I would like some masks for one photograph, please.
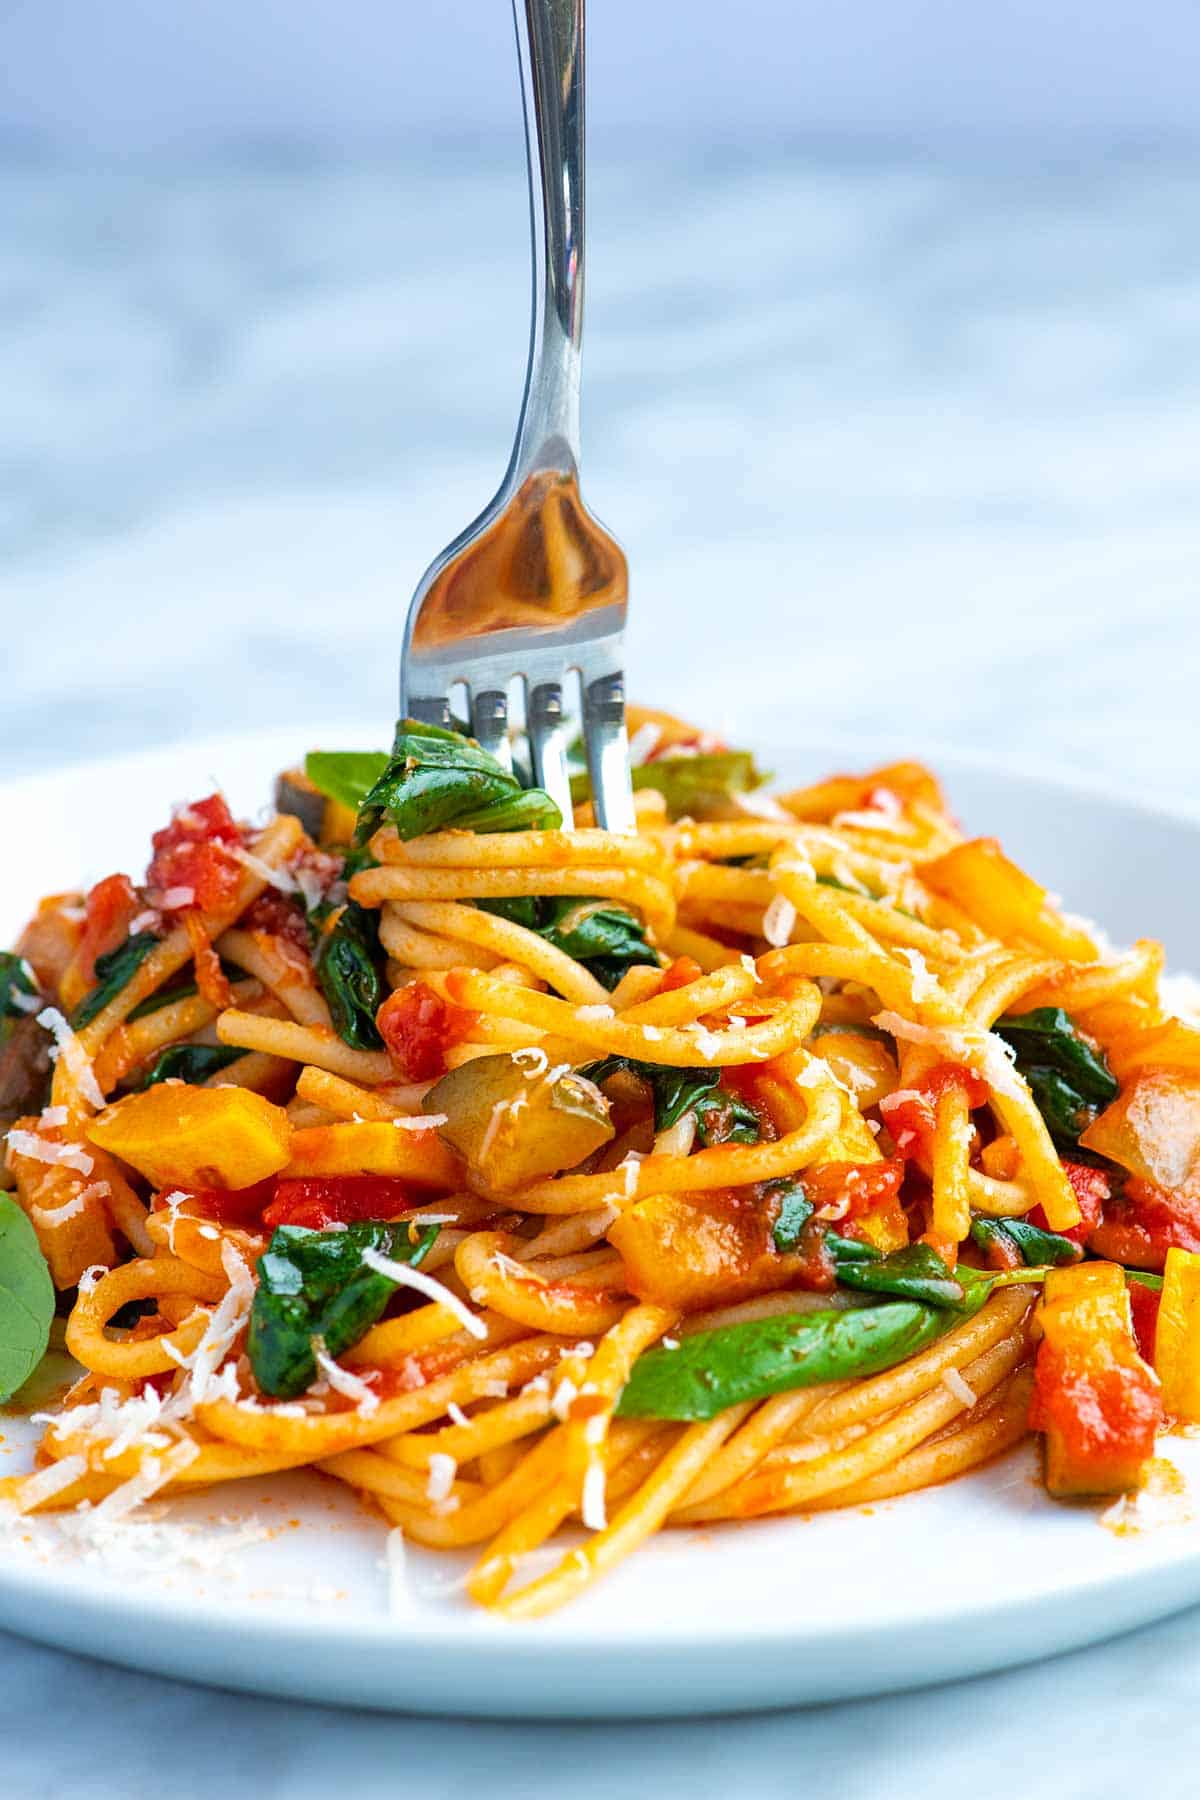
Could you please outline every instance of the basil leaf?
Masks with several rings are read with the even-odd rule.
[[[519,780],[474,741],[459,733],[409,720],[399,722],[392,753],[385,768],[362,798],[355,841],[364,844],[385,819],[390,819],[402,839],[407,840],[447,827],[486,832],[560,827],[563,816],[549,795],[537,788],[522,789]]]
[[[1038,1228],[1022,1217],[998,1219],[975,1217],[970,1228],[971,1238],[986,1251],[998,1242],[1016,1250],[1027,1265],[1058,1266],[1070,1265],[1082,1260],[1082,1248],[1066,1237]]]
[[[752,753],[742,749],[690,755],[666,755],[631,769],[633,790],[655,789],[662,793],[672,819],[687,815],[698,819],[726,808],[734,795],[755,790],[770,779],[769,774],[758,769]],[[578,772],[571,777],[571,798],[577,803],[591,799],[590,779],[585,772]]]
[[[658,1347],[645,1353],[636,1363],[616,1409],[619,1416],[688,1420],[708,1420],[732,1405],[799,1388],[866,1376],[894,1366],[927,1346],[957,1322],[961,1314],[911,1301],[899,1300],[844,1309],[773,1316],[696,1333],[681,1339],[675,1350]]]
[[[95,976],[97,984],[75,1009],[70,1023],[76,1030],[86,1026],[121,992],[160,940],[153,932],[144,931],[126,938],[122,944],[95,959]]]
[[[1101,1053],[1094,1051],[1076,1029],[1068,1014],[1062,1008],[1046,1007],[1021,1015],[1005,1015],[993,1028],[1015,1051],[1017,1068],[1025,1078],[1055,1140],[1060,1145],[1074,1146],[1099,1109],[1117,1097],[1118,1085]]]
[[[814,1207],[799,1180],[772,1183],[765,1191],[764,1197],[778,1198],[779,1204],[772,1232],[775,1249],[784,1255],[797,1249],[802,1230],[813,1215]]]
[[[29,1379],[46,1353],[55,1304],[54,1286],[32,1225],[19,1205],[5,1193],[0,1193],[0,1402],[8,1399]]]
[[[0,952],[0,1045],[5,1042],[16,1025],[24,1018],[34,1016],[41,1008],[41,997],[37,981],[28,962],[14,952]],[[22,1000],[39,1002],[37,1006],[22,1004]]]
[[[720,1088],[720,1070],[712,1068],[688,1069],[651,1064],[614,1055],[579,1071],[598,1085],[619,1069],[626,1069],[651,1085],[654,1102],[656,1132],[669,1129],[690,1111],[696,1112],[698,1143],[704,1147],[731,1142],[753,1145],[761,1140],[761,1126],[753,1107],[731,1092]]]
[[[863,1291],[892,1294],[932,1306],[962,1311],[971,1305],[962,1283],[951,1274],[937,1252],[929,1244],[913,1243],[877,1260],[847,1259],[835,1256],[839,1281],[844,1285]]]
[[[514,897],[510,899],[476,901],[479,908],[535,931],[553,946],[583,965],[611,992],[631,966],[660,966],[660,959],[647,940],[642,922],[629,910],[600,899]]]
[[[297,1226],[278,1226],[257,1266],[258,1282],[247,1335],[247,1351],[259,1389],[278,1398],[293,1398],[307,1390],[318,1374],[312,1339],[320,1337],[333,1358],[353,1346],[380,1317],[398,1284],[362,1262],[363,1251],[369,1248],[414,1267],[423,1260],[437,1237],[438,1227],[429,1227],[414,1244],[407,1224],[368,1222],[320,1232]]]
[[[305,773],[308,779],[320,792],[357,813],[366,795],[384,774],[390,760],[385,751],[312,751],[305,758]]]
[[[157,1056],[136,1086],[143,1090],[166,1080],[179,1080],[198,1085],[246,1055],[245,1049],[232,1046],[181,1044],[168,1047]]]
[[[374,1019],[385,996],[383,973],[384,953],[379,939],[379,915],[351,900],[338,910],[322,905],[308,915],[314,941],[313,962],[315,976],[328,1004],[335,1031],[342,1040],[356,1049],[379,1050],[383,1043]]]

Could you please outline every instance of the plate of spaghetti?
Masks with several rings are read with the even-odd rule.
[[[297,736],[230,740],[13,784],[5,799],[10,868],[0,963],[0,1626],[159,1672],[336,1702],[510,1715],[630,1715],[827,1699],[966,1674],[1079,1644],[1200,1599],[1200,1552],[1188,1497],[1200,1411],[1200,1032],[1159,940],[1185,965],[1200,852],[1194,826],[1115,799],[952,763],[954,807],[922,764],[849,755],[844,745],[789,750],[769,780],[753,757],[663,713],[631,709],[637,834],[594,827],[582,767],[571,831],[548,796],[462,735],[401,721],[391,750],[318,749],[296,764]],[[1123,948],[1048,892],[1051,880],[1103,918]]]

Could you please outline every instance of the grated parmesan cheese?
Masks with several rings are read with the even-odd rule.
[[[86,1458],[78,1454],[69,1455],[26,1477],[16,1485],[15,1500],[18,1511],[23,1514],[33,1510],[69,1487],[88,1472]]]
[[[147,908],[138,914],[130,923],[128,930],[131,937],[137,935],[146,930],[157,930],[160,923],[160,919],[158,911],[152,908]]]
[[[48,1128],[56,1128],[65,1125],[68,1120],[68,1108],[64,1105],[53,1105],[45,1107],[40,1115],[39,1123]]]
[[[443,1505],[451,1499],[458,1466],[455,1458],[445,1453],[435,1452],[430,1454],[426,1491],[427,1497],[435,1506]]]
[[[90,1175],[94,1167],[93,1159],[80,1145],[62,1144],[41,1138],[33,1132],[12,1128],[7,1135],[7,1143],[16,1154],[53,1166],[67,1167],[83,1175]]]
[[[950,1367],[942,1372],[941,1383],[951,1395],[969,1409],[975,1407],[979,1397],[957,1368]]]
[[[187,886],[176,886],[168,889],[163,893],[161,900],[162,909],[168,911],[181,910],[189,907],[195,903],[195,889]]]
[[[549,1066],[549,1060],[546,1052],[537,1046],[527,1046],[511,1052],[511,1060],[522,1067],[526,1079],[534,1079],[544,1075]]]
[[[896,955],[907,963],[912,973],[912,995],[914,1002],[918,1005],[929,999],[937,997],[941,992],[939,984],[929,969],[924,957],[917,949],[907,948],[897,948]]]
[[[407,1565],[406,1548],[403,1530],[399,1527],[394,1527],[386,1534],[385,1557],[388,1579],[388,1608],[391,1615],[399,1615],[411,1610],[412,1597],[407,1580]]]
[[[450,1310],[469,1333],[478,1339],[487,1338],[487,1326],[462,1300],[443,1284],[421,1270],[392,1259],[368,1247],[363,1253],[362,1261],[376,1272],[386,1276],[399,1286],[409,1287]]]
[[[581,1022],[599,1022],[609,1020],[616,1016],[613,1007],[608,1004],[583,1005],[576,1008],[576,1018]]]
[[[585,1527],[594,1531],[604,1531],[607,1526],[606,1497],[606,1469],[602,1462],[596,1461],[589,1464],[582,1486],[581,1518]]]
[[[897,1039],[913,1042],[939,1050],[952,1060],[961,1062],[982,1074],[994,1092],[1008,1098],[1024,1098],[1026,1090],[1014,1067],[1014,1053],[1003,1040],[980,1027],[943,1025],[929,1026],[906,1020],[894,1012],[884,1011],[873,1017],[871,1022]]]
[[[273,866],[241,845],[230,846],[231,853],[236,860],[270,886],[285,894],[294,894],[300,890],[296,879],[288,870]]]
[[[92,1064],[65,1017],[57,1008],[47,1007],[37,1015],[38,1022],[55,1037],[56,1049],[51,1055],[53,1060],[61,1059],[83,1099],[97,1110],[102,1110],[106,1104],[105,1097],[97,1082]]]
[[[448,1122],[448,1115],[443,1113],[424,1115],[399,1115],[393,1118],[392,1123],[396,1128],[416,1132],[434,1130]]]
[[[318,1336],[312,1339],[312,1348],[315,1362],[332,1389],[354,1402],[357,1409],[363,1416],[368,1416],[378,1409],[379,1397],[373,1390],[368,1381],[352,1373],[330,1356],[322,1339]]]
[[[451,1401],[447,1407],[447,1415],[453,1424],[460,1427],[467,1427],[470,1422],[468,1416],[457,1402]]]
[[[740,957],[741,965],[746,972],[751,975],[756,983],[760,983],[761,979],[754,957],[748,953],[743,952]]]
[[[775,894],[764,912],[761,929],[763,938],[774,947],[784,947],[789,943],[791,932],[796,922],[797,912],[793,903],[784,894]]]

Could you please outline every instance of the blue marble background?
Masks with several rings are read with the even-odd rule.
[[[592,160],[584,486],[629,548],[634,582],[630,659],[633,690],[762,738],[862,729],[1091,773],[1166,801],[1193,804],[1200,745],[1197,685],[1200,415],[1200,153],[1017,147],[933,157],[822,146],[736,152],[634,138]],[[11,153],[0,164],[0,597],[4,652],[0,771],[8,774],[254,723],[389,722],[403,613],[423,563],[484,501],[504,464],[522,374],[527,293],[520,158],[466,143],[439,152],[62,158]],[[452,1726],[334,1714],[157,1683],[0,1638],[0,1770],[18,1800],[241,1796],[413,1795],[609,1794],[617,1784],[662,1795],[978,1796],[1123,1800],[1135,1777],[1165,1800],[1195,1793],[1200,1677],[1194,1614],[1096,1651],[954,1689],[754,1720],[617,1728]]]

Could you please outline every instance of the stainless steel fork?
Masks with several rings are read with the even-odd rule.
[[[526,685],[525,713],[535,781],[558,802],[566,825],[572,825],[564,682],[573,671],[580,676],[583,731],[597,821],[614,832],[635,829],[625,725],[622,642],[627,606],[627,562],[619,545],[586,509],[579,492],[579,390],[584,270],[584,0],[513,0],[526,127],[533,262],[532,327],[524,396],[511,459],[500,489],[482,514],[436,558],[418,584],[408,617],[401,671],[401,713],[425,722],[449,726],[451,688],[462,683],[468,689],[471,729],[481,744],[509,766],[508,689],[519,680]]]

